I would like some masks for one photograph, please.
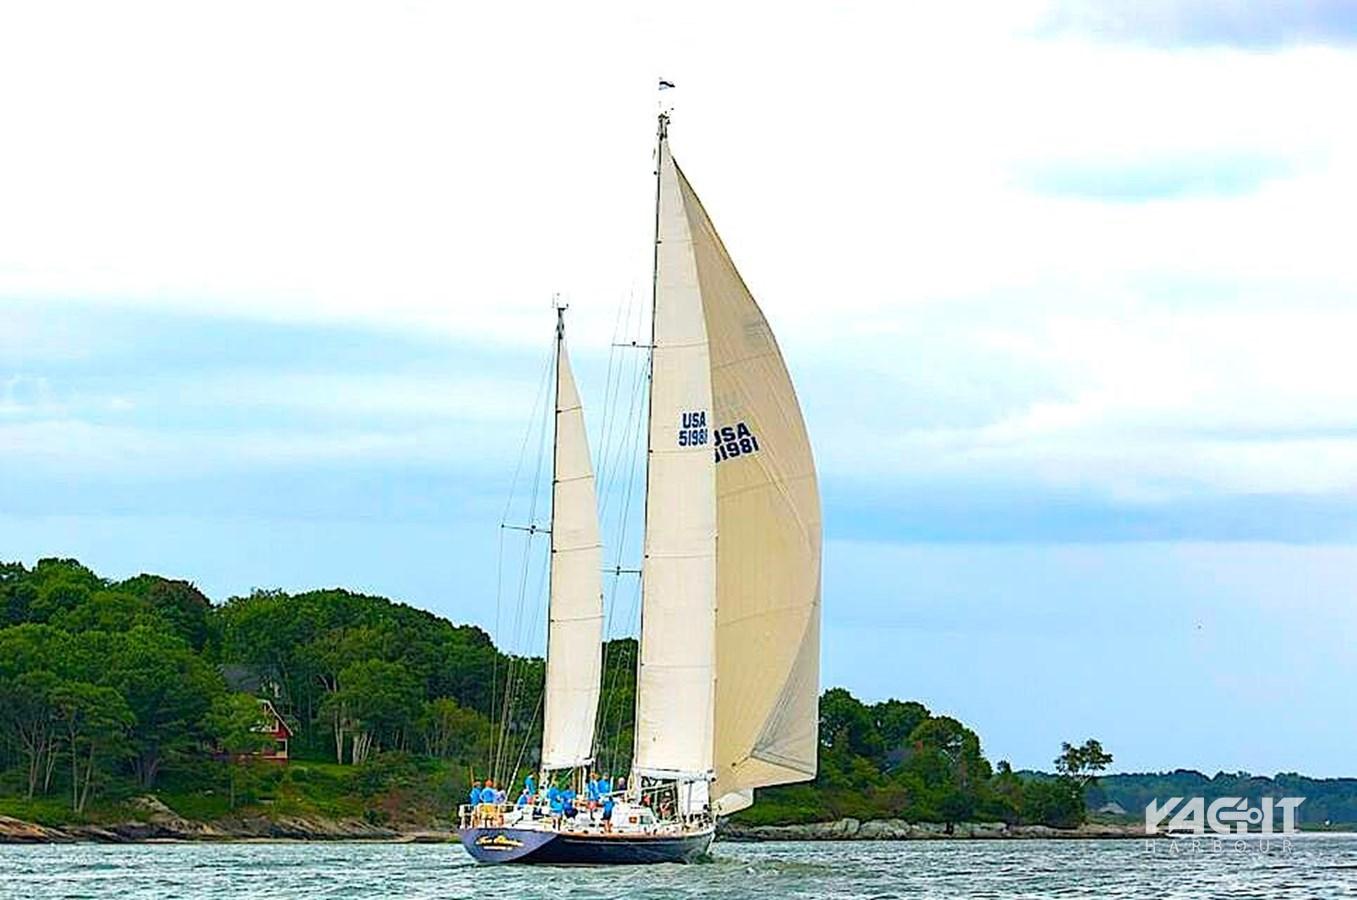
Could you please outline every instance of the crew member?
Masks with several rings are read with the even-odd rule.
[[[602,818],[604,831],[607,833],[612,833],[612,818],[614,806],[614,799],[610,796],[605,796],[602,808]]]

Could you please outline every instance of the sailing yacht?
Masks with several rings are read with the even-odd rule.
[[[813,779],[817,765],[821,543],[820,505],[811,449],[795,391],[769,325],[736,269],[701,203],[669,151],[667,114],[661,114],[658,127],[648,441],[640,638],[632,767],[625,789],[613,794],[607,823],[595,813],[554,817],[536,801],[524,807],[463,808],[462,844],[483,863],[639,863],[688,861],[703,854],[714,838],[716,818],[750,806],[757,788]],[[591,764],[601,677],[602,623],[601,556],[594,481],[580,401],[566,351],[563,320],[558,311],[549,616],[541,766],[544,776],[565,770],[580,772]]]

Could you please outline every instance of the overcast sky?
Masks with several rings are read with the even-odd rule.
[[[618,312],[648,303],[656,77],[674,80],[672,146],[778,335],[804,403],[826,502],[823,679],[868,699],[915,698],[976,727],[990,757],[1046,767],[1062,741],[1098,736],[1126,769],[1187,767],[1354,775],[1357,599],[1357,256],[1352,249],[1357,191],[1357,12],[1346,2],[859,4],[58,3],[5,5],[0,20],[0,559],[76,556],[110,577],[152,571],[193,579],[217,600],[257,587],[347,586],[403,599],[458,620],[494,626],[498,526],[551,337],[553,292],[569,303],[572,350],[598,445]]]

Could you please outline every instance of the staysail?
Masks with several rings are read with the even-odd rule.
[[[716,466],[717,532],[716,692],[713,796],[718,812],[730,813],[752,802],[752,788],[812,779],[817,771],[821,554],[821,512],[813,457],[801,411],[788,371],[766,320],[729,257],[711,221],[684,175],[674,166],[696,270],[708,340],[713,403],[712,444]]]
[[[543,738],[541,764],[544,770],[575,768],[590,763],[600,689],[603,618],[601,554],[594,479],[582,407],[566,350],[563,321],[558,309],[556,375],[554,467],[552,505],[549,620]]]
[[[712,445],[712,391],[708,339],[694,248],[679,175],[664,140],[662,118],[658,165],[655,282],[642,607],[633,770],[643,776],[706,780],[712,770],[715,656],[716,544],[716,476]]]

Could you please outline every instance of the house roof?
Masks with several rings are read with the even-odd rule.
[[[264,698],[258,698],[259,702],[274,719],[274,732],[282,732],[284,737],[291,738],[293,735],[292,730],[270,701]]]

